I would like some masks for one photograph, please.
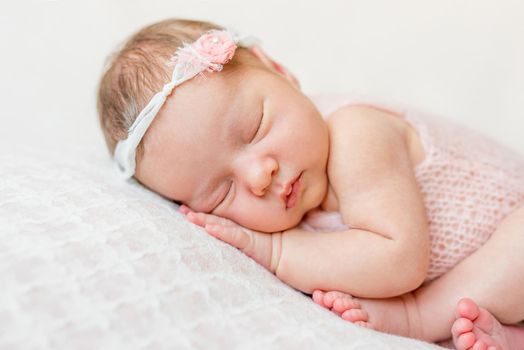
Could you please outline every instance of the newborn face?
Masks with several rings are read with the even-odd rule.
[[[154,191],[170,199],[183,202],[194,210],[210,213],[231,219],[239,224],[252,229],[265,232],[275,232],[284,230],[297,225],[307,211],[318,206],[326,196],[328,181],[326,171],[329,143],[328,128],[314,105],[298,89],[282,76],[262,68],[251,67],[235,73],[226,72],[212,73],[197,77],[177,87],[151,125],[144,138],[144,153],[142,161],[138,164],[135,176],[140,182]]]

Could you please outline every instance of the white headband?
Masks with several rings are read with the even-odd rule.
[[[204,34],[191,44],[186,43],[176,51],[173,57],[175,65],[170,82],[164,85],[161,91],[155,94],[147,105],[140,113],[128,131],[127,138],[118,142],[114,153],[115,168],[120,176],[125,181],[134,175],[136,164],[136,149],[151,123],[174,88],[204,71],[220,71],[224,65],[233,57],[237,46],[250,47],[258,41],[251,36],[241,37],[229,30],[211,30]]]

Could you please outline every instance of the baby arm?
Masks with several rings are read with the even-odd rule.
[[[413,278],[411,276],[417,272],[416,264],[412,264],[411,258],[402,253],[403,248],[394,240],[363,230],[352,229],[345,231],[315,233],[296,228],[280,233],[263,233],[245,228],[228,219],[209,214],[193,212],[186,206],[182,206],[181,210],[191,222],[203,227],[213,236],[239,249],[264,267],[277,275],[281,280],[297,289],[310,294],[316,289],[329,290],[340,290],[353,295],[374,298],[398,295],[418,287],[422,281],[421,277]]]
[[[408,125],[396,115],[387,111],[364,106],[350,106],[341,109],[332,114],[328,121],[330,133],[330,156],[328,164],[328,172],[330,184],[338,199],[338,208],[346,225],[350,227],[347,237],[338,244],[333,240],[329,243],[339,255],[346,249],[346,264],[353,265],[340,267],[346,271],[350,270],[359,275],[358,279],[348,281],[353,295],[377,298],[401,294],[409,291],[421,284],[425,277],[429,263],[429,230],[423,200],[415,177],[412,147]],[[353,274],[340,277],[348,279],[354,278]],[[287,236],[283,236],[283,249],[286,250],[285,241]],[[340,260],[333,258],[335,263],[340,264]],[[330,254],[329,249],[325,246],[326,254]],[[374,279],[374,283],[365,283]],[[348,292],[348,288],[339,290]]]
[[[423,200],[415,178],[410,139],[407,125],[396,115],[386,111],[364,106],[350,106],[338,110],[330,116],[328,123],[330,134],[330,155],[327,169],[330,183],[337,197],[339,210],[345,223],[351,228],[346,231],[314,233],[295,228],[285,231],[281,236],[273,235],[273,239],[280,240],[280,254],[276,253],[276,275],[285,282],[302,291],[310,293],[315,289],[338,290],[357,296],[372,298],[384,298],[405,293],[419,286],[425,278],[429,262],[429,236]]]
[[[403,247],[394,240],[364,230],[352,229],[345,231],[315,233],[296,228],[280,233],[269,234],[248,229],[237,224],[230,220],[209,214],[193,212],[185,206],[181,206],[181,210],[191,222],[203,227],[213,236],[239,249],[258,263],[277,275],[282,281],[301,291],[311,294],[315,289],[332,290],[341,290],[356,296],[375,297],[385,297],[398,295],[418,287],[424,276],[410,258],[402,253]]]
[[[382,298],[398,295],[414,289],[422,283],[425,273],[413,260],[413,255],[406,254],[406,248],[398,241],[365,230],[355,229],[333,232],[310,232],[295,228],[282,233],[281,239],[281,251],[277,263],[275,273],[279,278],[295,288],[310,294],[316,289],[329,290],[338,290],[357,296],[372,298]]]

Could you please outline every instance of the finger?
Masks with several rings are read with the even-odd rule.
[[[210,234],[231,245],[243,251],[243,252],[248,251],[252,243],[252,236],[248,230],[243,230],[239,227],[225,227],[221,225],[211,224],[206,224],[205,228]]]
[[[195,224],[200,226],[204,226],[202,219],[202,217],[197,214],[199,213],[189,212],[188,212],[186,216],[187,219],[191,222]]]
[[[200,212],[189,212],[186,217],[193,223],[202,227],[204,227],[208,224],[213,225],[217,225],[226,226],[227,222],[227,219],[213,215]]]
[[[181,205],[180,206],[179,210],[182,214],[186,215],[190,212],[193,212],[193,210],[192,210],[187,206],[183,204]]]

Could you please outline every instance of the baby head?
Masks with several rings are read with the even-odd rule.
[[[168,199],[185,204],[194,210],[205,212],[228,218],[248,228],[265,232],[277,232],[296,226],[307,211],[319,206],[326,196],[328,183],[326,169],[329,147],[328,127],[311,101],[300,91],[296,79],[283,67],[271,59],[257,46],[242,47],[228,41],[230,32],[212,23],[182,20],[165,20],[142,29],[131,37],[120,50],[111,56],[100,83],[98,95],[98,108],[100,123],[110,153],[114,154],[118,144],[133,148],[131,173],[138,182]],[[205,69],[181,83],[166,85],[187,73],[173,72],[182,61],[182,53],[193,55],[190,43],[201,42],[203,37],[209,38],[210,34],[213,42],[222,40],[225,34],[228,57],[217,68]],[[144,129],[143,136],[136,138],[135,145],[129,146],[132,132],[131,127],[136,120],[133,129]],[[150,115],[150,124],[144,127],[139,116]]]

